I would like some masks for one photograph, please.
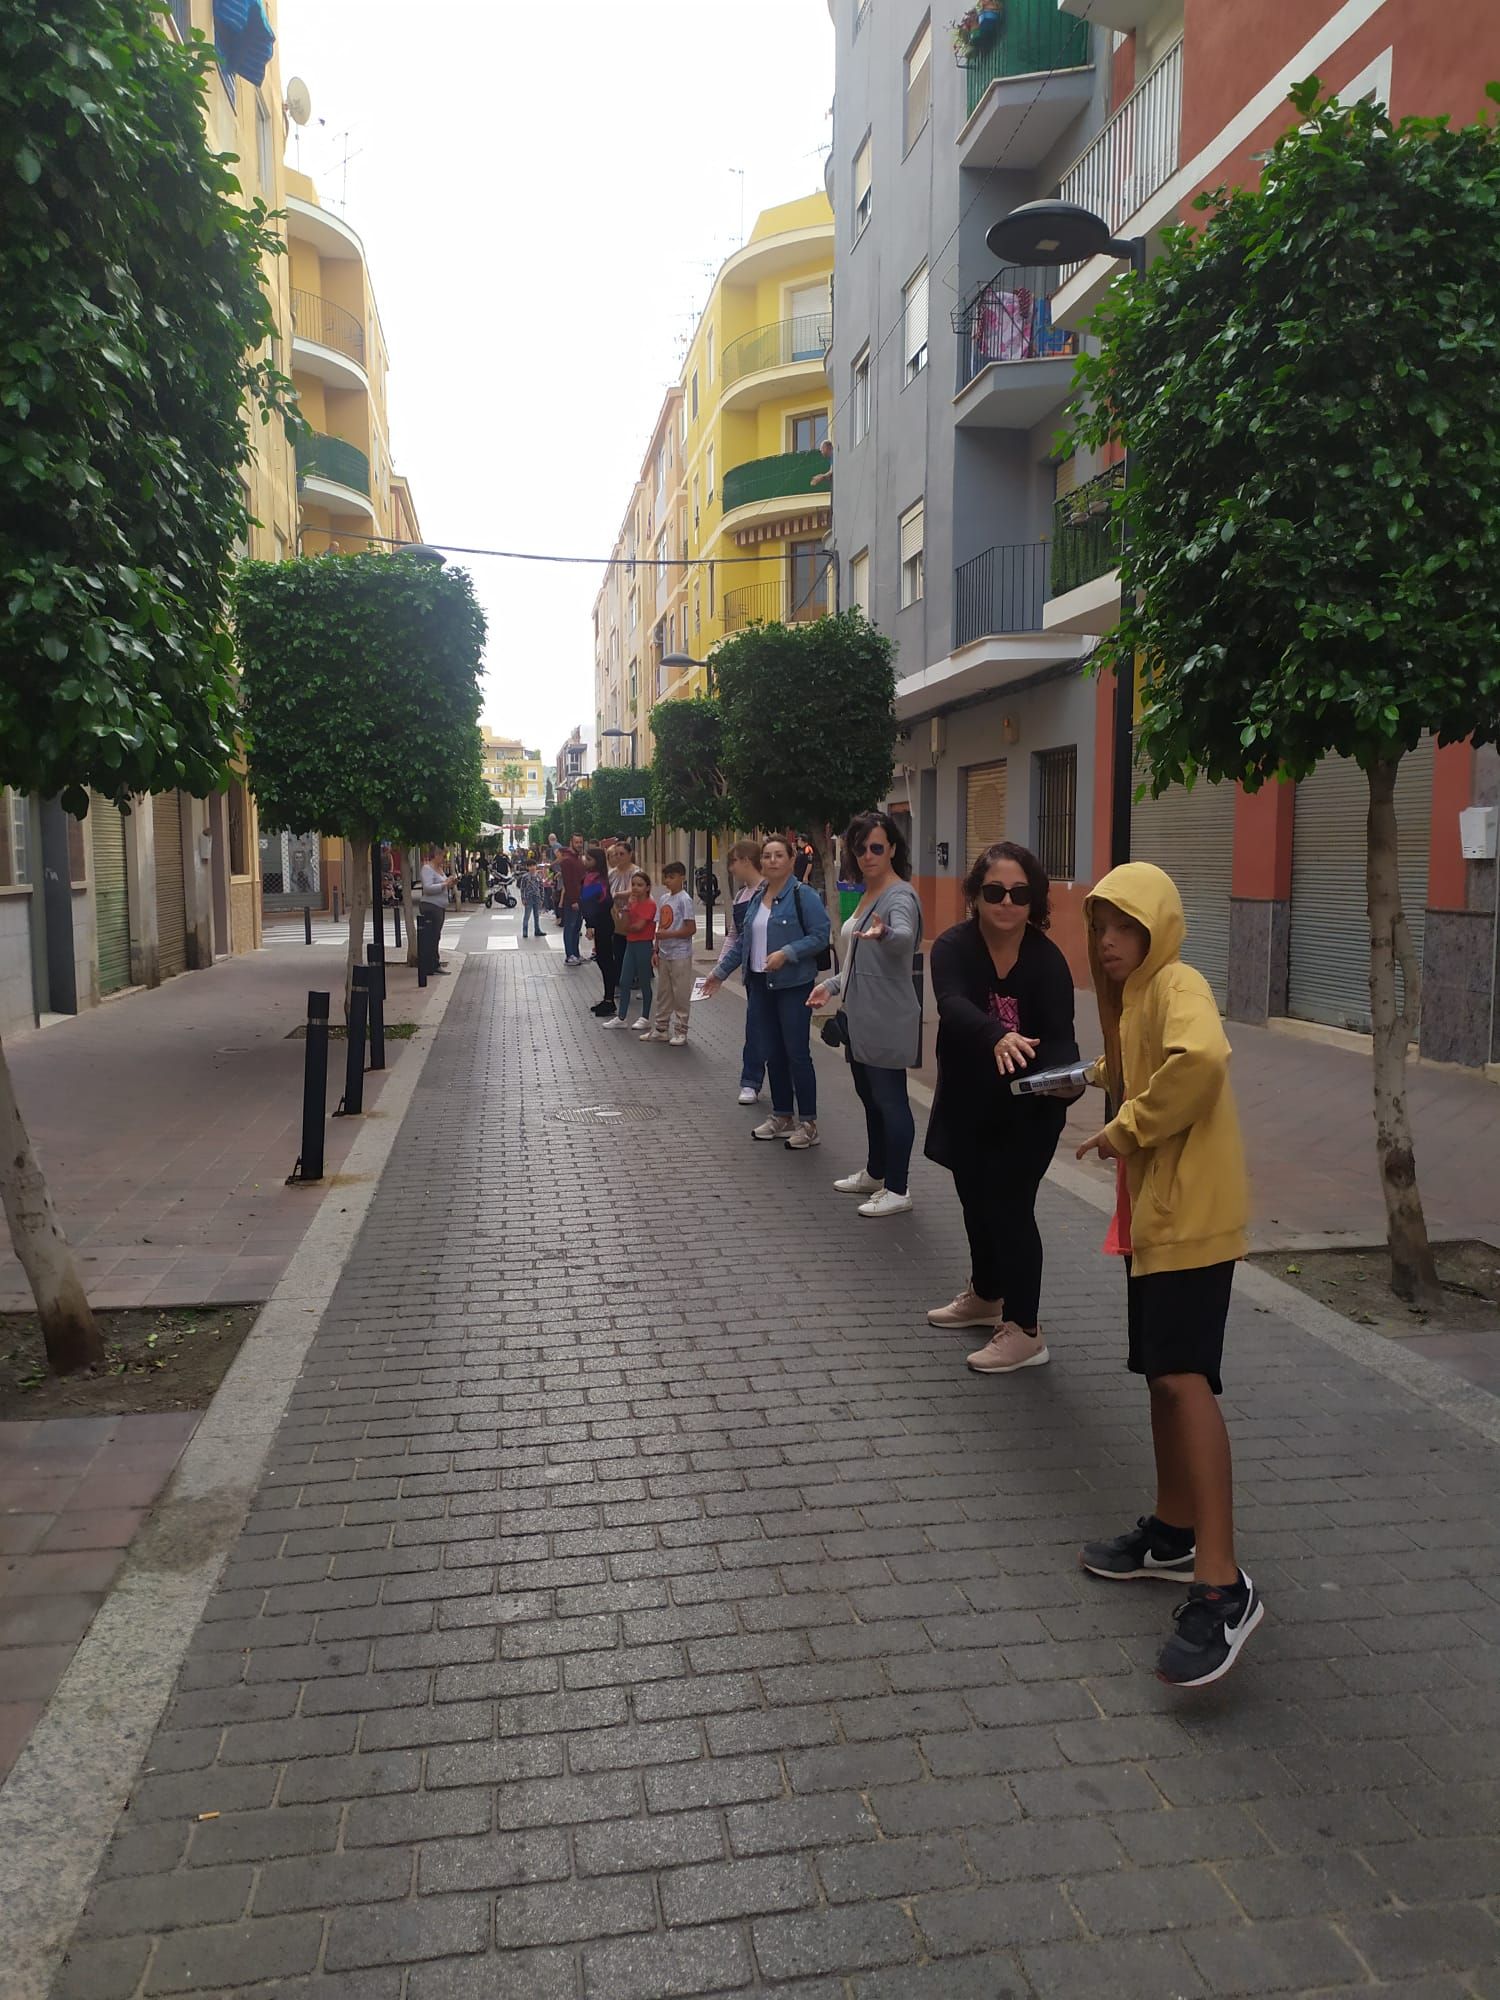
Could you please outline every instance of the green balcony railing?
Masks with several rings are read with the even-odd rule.
[[[1117,498],[1124,488],[1124,468],[1120,462],[1055,501],[1049,594],[1055,597],[1091,581],[1120,566],[1121,517],[1117,509]]]
[[[828,471],[830,463],[821,452],[795,452],[756,459],[727,470],[723,478],[723,505],[726,515],[737,508],[760,501],[805,494],[809,500],[828,499],[832,489],[826,480],[816,487],[812,483],[813,478]]]
[[[821,362],[832,337],[832,316],[828,313],[803,315],[764,326],[737,338],[725,347],[722,358],[722,377],[725,388],[748,376],[805,361]]]
[[[298,474],[314,474],[347,487],[368,497],[370,493],[370,467],[368,457],[355,446],[344,440],[320,434],[300,438],[295,449]]]
[[[1059,12],[1056,0],[1005,0],[1001,26],[987,45],[961,61],[967,70],[967,109],[971,116],[991,83],[997,79],[1038,74],[1052,70],[1085,67],[1089,61],[1089,21]]]

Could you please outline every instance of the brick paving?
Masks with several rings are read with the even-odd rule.
[[[1148,1673],[1171,1593],[1088,1582],[1073,1565],[1079,1537],[1130,1521],[1149,1495],[1144,1396],[1123,1370],[1119,1272],[1098,1256],[1100,1218],[1057,1189],[1044,1191],[1052,1367],[996,1382],[965,1374],[965,1337],[935,1334],[921,1316],[963,1276],[962,1233],[944,1176],[919,1166],[917,1214],[877,1228],[827,1187],[860,1153],[848,1080],[823,1064],[825,1146],[802,1156],[751,1144],[734,1095],[738,1002],[699,1007],[685,1052],[602,1034],[584,1010],[598,988],[541,947],[469,959],[361,1238],[311,1350],[250,1516],[197,1633],[55,1990],[54,2000],[201,1992],[266,2000],[634,2000],[761,1991],[810,2000],[1027,2000],[1277,1993],[1495,2000],[1500,1872],[1500,1474],[1494,1449],[1441,1413],[1248,1302],[1236,1307],[1226,1368],[1245,1553],[1270,1609],[1236,1676],[1202,1697],[1174,1697]],[[592,1104],[646,1115],[576,1123],[551,1114]]]

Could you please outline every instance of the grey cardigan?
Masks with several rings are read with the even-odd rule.
[[[920,1010],[913,982],[912,961],[922,937],[922,911],[916,892],[905,881],[897,881],[880,894],[866,915],[866,923],[877,914],[886,926],[886,935],[878,940],[860,940],[851,951],[849,963],[823,982],[831,995],[839,995],[848,1026],[850,1053],[857,1062],[876,1068],[901,1069],[920,1065]]]

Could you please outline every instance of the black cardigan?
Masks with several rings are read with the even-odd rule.
[[[931,982],[939,1013],[937,1045],[938,1078],[925,1143],[926,1156],[953,1170],[1001,1144],[1055,1143],[1066,1118],[1066,1104],[1058,1099],[1015,1096],[1002,1081],[992,1052],[1006,1031],[988,1009],[996,981],[994,965],[975,918],[951,927],[933,945],[930,957]],[[1040,931],[1027,927],[1013,971],[1000,987],[1017,1001],[1021,1034],[1040,1040],[1031,1068],[1042,1069],[1078,1061],[1072,976],[1062,951]]]

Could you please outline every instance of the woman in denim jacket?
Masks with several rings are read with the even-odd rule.
[[[763,843],[761,865],[766,884],[762,896],[750,905],[739,933],[728,945],[703,990],[712,997],[728,974],[743,962],[752,1032],[765,1054],[771,1085],[772,1117],[752,1130],[757,1140],[782,1140],[789,1150],[804,1150],[819,1144],[816,1120],[816,1078],[810,1046],[811,1017],[805,1000],[817,976],[817,958],[828,947],[832,928],[823,900],[794,877],[791,841],[774,834]]]

